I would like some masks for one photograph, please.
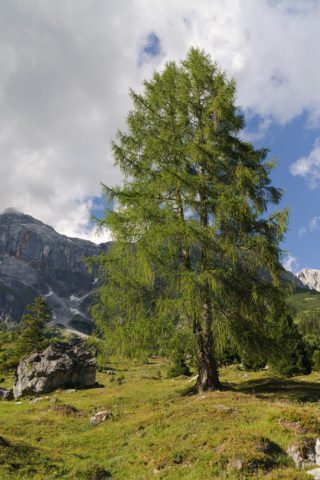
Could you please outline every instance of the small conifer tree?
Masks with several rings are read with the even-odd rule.
[[[307,350],[307,346],[302,336],[292,318],[288,313],[278,318],[278,321],[274,328],[274,333],[277,337],[276,340],[282,348],[275,357],[270,357],[270,363],[277,372],[286,376],[309,374],[311,371],[311,360]]]
[[[43,297],[39,296],[35,298],[33,303],[28,305],[21,321],[21,332],[17,344],[17,349],[20,355],[23,356],[27,355],[35,351],[40,351],[46,347],[47,343],[45,335],[45,326],[50,321],[51,315],[50,310],[46,301]]]

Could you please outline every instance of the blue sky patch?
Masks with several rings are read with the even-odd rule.
[[[160,39],[154,32],[150,32],[145,38],[140,51],[139,60],[139,65],[140,65],[149,61],[153,58],[159,56],[161,52],[161,43]]]
[[[302,157],[308,157],[313,148],[317,138],[320,137],[320,128],[309,129],[308,114],[305,112],[287,124],[281,125],[273,120],[264,133],[263,137],[252,142],[256,148],[266,147],[270,149],[269,158],[276,158],[276,166],[272,173],[272,180],[274,185],[283,189],[284,193],[282,200],[278,208],[288,207],[290,212],[288,230],[281,245],[284,251],[288,251],[295,259],[292,265],[294,272],[304,268],[320,268],[320,223],[318,219],[320,215],[320,188],[311,188],[303,177],[291,175],[290,166]],[[263,117],[256,116],[247,120],[246,132],[249,137],[251,132],[253,137],[263,122]]]
[[[153,57],[159,55],[161,50],[160,40],[158,36],[153,32],[151,32],[147,37],[146,41],[147,40],[145,45],[143,49],[143,53],[147,54],[149,56]]]

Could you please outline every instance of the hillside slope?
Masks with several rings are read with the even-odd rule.
[[[300,289],[296,289],[289,297],[290,304],[294,307],[297,318],[302,318],[304,314],[314,313],[319,312],[320,315],[320,293],[314,290]]]
[[[318,437],[320,432],[318,399],[320,395],[319,374],[287,380],[270,376],[270,372],[242,372],[234,366],[220,371],[225,390],[194,395],[189,391],[193,384],[189,379],[183,377],[173,380],[166,379],[167,365],[160,359],[153,359],[149,364],[112,365],[116,370],[116,375],[99,374],[98,379],[105,387],[79,391],[60,390],[42,397],[36,403],[24,397],[19,405],[14,402],[0,402],[0,478],[6,480],[19,480],[24,478],[36,480],[70,479],[99,480],[110,478],[114,480],[146,480],[155,479],[178,480],[263,480],[306,480],[312,478],[296,468],[286,452],[289,446],[306,437]],[[110,419],[96,426],[90,425],[90,417],[101,409],[113,412]]]

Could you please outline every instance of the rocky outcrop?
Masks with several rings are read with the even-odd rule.
[[[3,388],[0,388],[0,400],[8,401],[14,399],[12,390],[8,390]]]
[[[306,268],[297,273],[296,276],[301,283],[302,283],[305,288],[311,289],[320,292],[320,270],[316,269],[312,269]]]
[[[17,398],[23,395],[30,395],[40,393],[47,393],[61,387],[69,387],[82,388],[94,386],[96,381],[96,362],[93,354],[88,345],[82,339],[76,339],[68,343],[64,343],[58,342],[54,343],[41,353],[35,353],[27,358],[20,361],[17,369],[15,382],[13,388],[14,397]]]
[[[0,215],[0,322],[11,323],[19,322],[26,306],[33,301],[35,297],[40,295],[45,296],[52,310],[54,322],[80,329],[90,323],[88,312],[88,307],[90,303],[90,295],[96,286],[97,280],[95,272],[89,272],[84,263],[84,258],[95,256],[108,248],[109,243],[97,245],[89,241],[73,238],[69,238],[56,232],[53,228],[28,215],[9,209]]]
[[[293,460],[297,468],[301,468],[310,467],[314,465],[320,465],[320,438],[304,438],[299,442],[293,445],[289,446],[287,453]]]
[[[98,424],[107,420],[108,419],[112,418],[112,416],[113,416],[111,411],[101,411],[99,412],[98,412],[90,418],[90,424],[94,426],[98,425]]]
[[[308,474],[316,480],[320,480],[320,468],[314,468],[316,469],[312,469],[308,471],[307,470],[307,474]]]

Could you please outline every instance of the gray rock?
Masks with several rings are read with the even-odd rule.
[[[234,459],[229,462],[230,467],[236,470],[242,470],[243,466],[243,462],[238,458]]]
[[[93,416],[90,419],[90,424],[94,426],[99,424],[99,423],[103,422],[112,417],[112,412],[110,411],[102,411],[98,412]]]
[[[303,457],[301,453],[301,450],[299,445],[292,445],[288,447],[287,452],[288,456],[292,458],[297,468],[301,468],[303,463]]]
[[[43,399],[42,397],[38,397],[34,399],[29,402],[29,404],[34,404],[39,402],[43,400]]]
[[[51,345],[43,353],[35,353],[27,358],[20,361],[16,373],[16,377],[13,392],[15,398],[25,395],[31,395],[39,393],[46,393],[61,387],[74,387],[81,388],[94,386],[96,379],[96,361],[88,345],[82,339],[76,339],[68,343],[63,343],[57,342]]]
[[[320,439],[318,438],[317,437],[315,444],[315,463],[318,465],[320,465]]]
[[[307,474],[311,475],[316,480],[320,480],[320,468],[317,468],[307,471]]]
[[[304,438],[302,441],[293,445],[289,446],[287,453],[293,460],[297,468],[302,468],[309,467],[315,465],[320,465],[320,438]]]
[[[3,388],[0,388],[0,400],[8,401],[14,399],[12,390],[8,390]]]

